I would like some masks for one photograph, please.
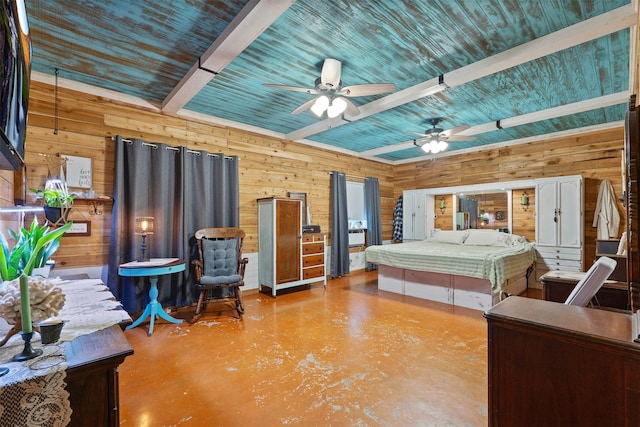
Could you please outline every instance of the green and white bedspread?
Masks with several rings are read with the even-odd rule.
[[[379,264],[405,269],[459,275],[490,280],[493,290],[499,290],[506,279],[519,275],[524,275],[528,267],[535,262],[535,253],[534,244],[527,242],[518,242],[509,247],[491,246],[477,246],[426,241],[415,241],[406,243],[370,246],[365,249],[365,262]]]

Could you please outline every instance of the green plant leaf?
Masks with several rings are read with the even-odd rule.
[[[33,268],[44,266],[53,253],[59,248],[62,235],[71,228],[73,222],[69,222],[62,227],[51,230],[47,225],[40,226],[35,217],[29,229],[21,228],[19,233],[9,229],[8,232],[16,242],[15,246],[10,250],[8,242],[4,234],[0,233],[0,276],[3,281],[12,280],[16,278],[23,272],[28,275],[32,274]]]
[[[30,275],[32,273],[37,256],[38,252],[42,250],[46,245],[55,240],[61,238],[63,234],[71,228],[73,222],[69,222],[62,227],[61,227],[43,234],[38,240],[33,250],[30,258],[23,270],[25,274]]]
[[[0,276],[3,281],[9,280],[8,277],[8,271],[7,260],[9,256],[8,242],[4,234],[0,233],[0,243],[2,247],[0,251]]]

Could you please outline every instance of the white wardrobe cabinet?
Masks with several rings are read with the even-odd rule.
[[[552,178],[536,179],[536,245],[538,253],[537,269],[536,273],[538,277],[547,271],[552,270],[583,271],[583,251],[582,247],[584,223],[583,217],[584,203],[584,190],[582,177],[578,175]]]
[[[434,206],[433,195],[427,195],[424,190],[408,190],[403,192],[403,242],[418,240],[424,240],[430,233],[433,228],[434,218],[433,219]]]
[[[326,262],[326,235],[321,233],[314,233],[302,234],[302,201],[297,199],[275,198],[258,199],[258,233],[259,263],[258,268],[259,290],[265,287],[269,287],[274,298],[278,290],[310,284],[314,282],[322,282],[326,288],[325,266]]]

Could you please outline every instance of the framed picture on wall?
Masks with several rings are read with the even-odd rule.
[[[64,234],[74,236],[91,236],[91,221],[83,220],[73,220],[71,228]]]
[[[92,188],[92,158],[87,158],[61,154],[60,157],[64,159],[63,170],[63,180],[66,181],[68,187],[77,188]]]

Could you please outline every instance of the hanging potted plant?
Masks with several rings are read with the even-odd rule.
[[[51,225],[67,224],[68,215],[74,201],[74,195],[69,193],[66,184],[60,180],[48,180],[44,189],[31,189],[36,195],[37,199],[42,200],[45,217]]]

